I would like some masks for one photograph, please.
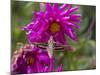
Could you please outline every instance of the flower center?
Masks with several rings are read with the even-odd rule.
[[[31,56],[30,55],[27,59],[27,63],[28,65],[32,65],[34,62],[35,61],[33,57]]]
[[[57,23],[55,22],[50,25],[50,30],[52,33],[56,33],[56,32],[60,31],[60,25]]]

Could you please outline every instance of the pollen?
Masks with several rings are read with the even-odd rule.
[[[34,58],[31,56],[30,55],[27,59],[27,63],[28,65],[32,65],[34,62]]]
[[[60,25],[59,24],[54,22],[54,24],[53,22],[50,26],[50,31],[53,33],[59,32],[60,30]]]

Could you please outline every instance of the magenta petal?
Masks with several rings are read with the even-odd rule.
[[[43,72],[43,69],[41,64],[37,61],[36,60],[36,65],[35,63],[37,70],[38,73]]]
[[[47,3],[46,6],[46,10],[50,11],[48,12],[52,11],[52,7],[50,3]]]
[[[60,11],[61,9],[62,11],[66,9],[68,7],[73,6],[70,4],[64,4],[60,7]]]
[[[80,18],[82,16],[79,14],[74,14],[69,17],[76,18]]]
[[[59,15],[66,15],[67,16],[78,9],[78,7],[73,7],[75,8],[71,8],[67,10],[66,10]]]
[[[41,29],[37,32],[40,34],[44,33],[47,29],[48,29],[49,25],[45,23],[43,25],[42,23]]]
[[[50,67],[46,66],[45,67],[43,72],[48,72],[48,68]]]
[[[76,7],[69,9],[67,13],[64,14],[68,14],[68,15],[75,11],[79,8],[77,5]]]
[[[35,31],[36,32],[40,29],[41,25],[39,22],[40,21],[35,21],[32,29],[29,29]]]
[[[48,12],[43,13],[45,12],[36,12],[35,15],[38,21],[39,19],[39,23],[40,21],[43,22],[49,23],[48,22],[48,17],[49,19],[48,15],[49,17],[48,13],[49,14]]]
[[[44,61],[47,65],[49,63],[48,59],[49,61],[49,57],[47,56],[40,55],[39,58],[40,61]]]
[[[64,4],[59,8],[62,10],[64,10],[68,5],[69,4]]]
[[[29,41],[34,42],[39,42],[41,38],[41,36],[35,32],[33,31],[31,31],[28,35],[28,37]]]
[[[39,11],[41,12],[34,12],[34,16],[36,17],[40,16],[39,17],[45,12]]]
[[[32,22],[30,23],[26,26],[21,29],[24,30],[28,31],[33,28],[34,23]]]
[[[61,18],[62,21],[66,21],[70,19],[70,17],[68,16],[64,17]]]
[[[54,3],[53,6],[54,11],[57,11],[58,9],[58,5],[59,7],[58,3]]]
[[[60,32],[56,34],[54,38],[56,42],[58,42],[60,44],[67,44],[67,41],[66,41],[63,33],[61,32]]]
[[[72,29],[68,28],[66,28],[65,32],[68,37],[69,37],[73,40],[77,41],[77,38],[74,31]]]
[[[55,71],[60,72],[62,71],[63,64],[60,64],[60,66],[58,66],[57,70]]]
[[[31,66],[28,66],[27,71],[28,74],[32,73],[32,71],[30,67]]]
[[[52,72],[54,68],[54,60],[52,59],[50,59],[50,65],[48,69],[48,72]]]
[[[47,35],[49,34],[45,32],[46,33],[42,34],[41,42],[42,41],[43,42],[47,42],[49,40],[50,36],[51,35]]]
[[[48,52],[43,52],[43,51],[39,54],[38,58],[40,62],[41,60],[43,64],[44,63],[49,64],[50,60],[49,62],[49,57],[47,53]]]
[[[74,14],[70,16],[70,20],[77,22],[80,22],[80,19],[81,15],[79,14]]]
[[[31,42],[47,42],[48,41],[50,36],[45,32],[42,34],[38,34],[37,32],[31,31],[28,35],[28,40]]]
[[[80,26],[73,23],[67,21],[63,21],[63,26],[66,27],[72,27],[70,28],[74,27],[80,29]]]

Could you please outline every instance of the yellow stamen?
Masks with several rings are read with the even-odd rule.
[[[52,33],[56,33],[56,32],[60,31],[60,25],[59,24],[54,22],[54,24],[53,22],[50,26],[50,30]]]
[[[27,59],[27,64],[32,65],[34,62],[34,58],[31,56],[30,55]]]

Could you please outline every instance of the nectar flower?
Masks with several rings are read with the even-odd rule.
[[[40,49],[36,47],[33,48],[31,45],[27,44],[29,45],[26,45],[20,49],[17,55],[15,55],[14,59],[12,60],[14,60],[11,67],[12,67],[12,72],[14,73],[21,74],[30,73],[43,72],[43,67],[44,69],[45,65],[48,65],[50,61],[47,53],[48,52],[42,51]]]
[[[19,51],[14,55],[12,60],[13,60],[11,67],[12,74],[22,74],[37,73],[46,72],[50,72],[54,71],[54,60],[50,58],[49,57],[46,51],[42,51],[42,50],[36,47],[33,47],[33,45],[27,44],[23,47],[21,47]],[[62,71],[62,65],[60,65],[56,71]]]
[[[35,18],[34,19],[31,23],[24,27],[25,28],[23,29],[28,31],[28,40],[31,42],[47,42],[49,40],[50,36],[53,36],[54,41],[62,44],[69,44],[66,42],[65,35],[66,35],[70,38],[75,41],[77,41],[77,38],[75,33],[75,29],[79,29],[81,27],[79,26],[80,20],[80,16],[81,16],[80,14],[76,14],[76,10],[78,9],[78,6],[74,7],[73,8],[71,4],[63,4],[63,5],[59,7],[60,6],[56,3],[52,5],[49,3],[47,3],[46,6],[46,10],[44,11],[35,12],[34,14]]]

